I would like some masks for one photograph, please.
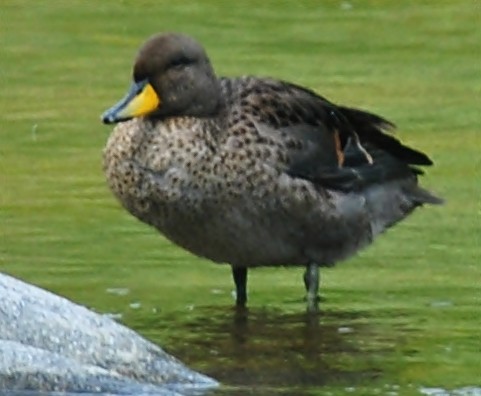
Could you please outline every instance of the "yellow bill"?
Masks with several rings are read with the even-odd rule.
[[[105,124],[110,124],[128,120],[132,118],[149,114],[158,108],[161,102],[158,96],[152,86],[147,79],[139,82],[134,82],[126,96],[118,103],[103,113],[102,120]]]

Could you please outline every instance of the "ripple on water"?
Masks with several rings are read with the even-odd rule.
[[[420,393],[424,395],[431,396],[481,396],[481,387],[469,386],[451,390],[447,390],[442,388],[432,387],[423,387],[419,388]]]
[[[240,394],[250,394],[250,389],[262,389],[262,394],[301,395],[310,390],[337,385],[345,386],[356,390],[358,384],[369,382],[382,376],[382,368],[376,359],[372,359],[373,354],[386,353],[386,346],[381,342],[367,350],[363,341],[373,330],[365,321],[365,313],[353,312],[289,313],[268,309],[239,310],[216,307],[197,307],[182,318],[165,316],[147,319],[146,328],[165,328],[165,323],[175,323],[176,333],[170,333],[168,345],[163,344],[169,352],[191,366],[229,386],[229,390],[214,391],[214,394],[236,395],[235,388],[241,388]]]

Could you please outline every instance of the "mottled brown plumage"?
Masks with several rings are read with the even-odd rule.
[[[104,151],[104,168],[110,188],[127,210],[142,221],[153,226],[175,243],[197,255],[232,265],[239,306],[245,304],[246,268],[258,266],[295,265],[307,267],[305,279],[310,309],[316,306],[318,266],[329,266],[348,257],[370,243],[376,235],[407,216],[414,208],[425,203],[441,203],[439,199],[417,185],[418,165],[430,165],[431,161],[425,154],[405,146],[385,132],[392,124],[380,117],[360,110],[337,106],[307,89],[282,81],[258,77],[217,78],[202,47],[191,38],[178,34],[164,34],[151,37],[141,49],[134,65],[134,85],[127,98],[103,115],[105,123],[121,122],[115,127]],[[146,96],[153,104],[149,107],[143,103]]]

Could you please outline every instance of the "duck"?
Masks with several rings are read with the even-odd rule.
[[[407,217],[419,206],[444,203],[441,198],[419,185],[418,179],[423,173],[422,167],[433,165],[432,160],[423,152],[405,145],[391,133],[394,124],[382,117],[367,111],[334,103],[306,87],[275,78],[246,75],[238,77],[218,77],[204,48],[195,38],[176,32],[153,34],[140,48],[134,60],[131,88],[121,100],[101,115],[104,124],[115,124],[103,152],[103,166],[108,186],[123,207],[139,220],[153,227],[175,244],[199,257],[230,265],[235,286],[235,307],[246,307],[248,269],[257,267],[302,266],[308,311],[317,311],[319,304],[319,267],[329,267],[352,256],[369,245],[383,232]]]

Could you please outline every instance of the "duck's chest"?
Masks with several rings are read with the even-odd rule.
[[[104,169],[109,186],[115,195],[130,212],[143,221],[153,225],[165,232],[185,222],[193,225],[201,223],[207,216],[212,216],[222,208],[240,200],[250,201],[258,195],[265,195],[271,191],[276,173],[272,168],[265,165],[258,156],[250,155],[237,147],[237,139],[228,139],[221,143],[212,136],[212,128],[191,122],[187,118],[181,126],[176,122],[153,125],[139,120],[134,120],[118,125],[110,137],[104,151]]]

